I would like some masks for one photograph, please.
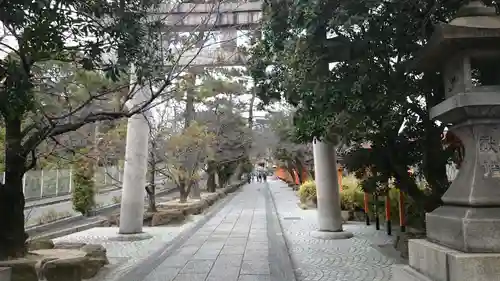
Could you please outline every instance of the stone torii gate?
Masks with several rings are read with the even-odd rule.
[[[190,68],[217,66],[230,66],[245,65],[246,59],[238,50],[236,41],[239,30],[254,30],[259,28],[262,8],[262,1],[246,2],[247,3],[228,2],[184,3],[175,5],[169,4],[163,4],[158,11],[153,11],[152,16],[164,16],[164,27],[172,32],[220,32],[219,42],[221,47],[217,50],[206,49],[200,46],[181,54],[179,65],[186,65]],[[148,146],[150,131],[148,120],[151,116],[150,111],[143,114],[137,114],[131,117],[128,122],[122,196],[120,212],[120,219],[119,234],[142,234],[145,189],[147,168]],[[148,93],[142,92],[133,96],[132,104],[139,104],[146,99]]]

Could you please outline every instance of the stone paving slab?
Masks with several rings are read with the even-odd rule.
[[[246,186],[220,211],[195,233],[178,249],[168,257],[143,280],[146,281],[217,281],[221,280],[228,281],[262,281],[271,280],[271,276],[269,258],[269,244],[266,199],[263,193],[267,191],[264,184],[254,183]]]
[[[391,280],[391,265],[395,263],[395,260],[382,254],[372,246],[385,245],[393,242],[393,237],[388,236],[382,231],[375,230],[374,226],[367,226],[362,223],[349,223],[344,225],[344,229],[353,233],[355,238],[344,240],[319,240],[310,236],[311,231],[317,230],[317,210],[302,210],[297,206],[298,198],[288,186],[280,181],[268,181],[287,242],[298,281],[387,281]]]
[[[122,238],[118,233],[118,227],[97,227],[69,235],[53,239],[54,243],[67,242],[80,243],[99,244],[103,245],[107,250],[107,254],[110,264],[98,273],[91,281],[113,281],[127,279],[127,275],[138,266],[148,262],[151,257],[159,256],[177,240],[181,239],[199,225],[203,223],[207,216],[210,217],[212,213],[217,213],[219,207],[230,199],[231,195],[216,203],[207,213],[196,215],[192,215],[181,225],[177,225],[150,227],[144,227],[143,232],[150,238],[132,241],[120,241],[115,238]],[[181,251],[181,255],[192,255],[198,250],[198,246],[195,249],[187,247]],[[180,259],[172,260],[172,264],[181,264],[183,267],[186,262]],[[171,270],[165,275],[172,274],[176,275],[179,273]],[[134,280],[125,280],[128,281],[136,281]]]

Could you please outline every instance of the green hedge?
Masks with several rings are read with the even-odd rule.
[[[364,193],[360,185],[360,182],[353,176],[348,176],[344,178],[342,185],[341,198],[342,203],[352,207],[347,209],[354,210],[359,210],[364,209]],[[394,188],[390,188],[389,192],[391,215],[391,222],[399,224],[399,191]],[[369,213],[373,220],[375,212],[375,203],[379,204],[378,205],[378,210],[379,216],[382,221],[385,221],[385,196],[380,196],[376,203],[374,197],[370,193],[369,197]],[[405,197],[405,202],[408,202],[407,196],[403,196]]]
[[[315,200],[316,196],[316,186],[314,181],[310,180],[308,180],[301,185],[298,192],[300,201],[302,203],[306,203],[306,202],[311,200]]]
[[[95,199],[95,190],[93,177],[94,173],[93,164],[90,160],[83,156],[81,156],[74,164],[73,182],[74,186],[74,190],[72,196],[73,209],[83,215],[87,216],[96,204]]]
[[[342,189],[340,193],[341,206],[343,210],[358,211],[364,210],[364,193],[357,179],[353,176],[350,175],[343,178],[342,185]],[[389,196],[391,205],[391,220],[395,223],[399,224],[399,191],[393,187],[389,192]],[[300,201],[303,203],[309,199],[316,196],[316,186],[314,181],[308,181],[300,186],[299,193]],[[380,196],[378,201],[379,213],[379,217],[383,222],[385,219],[385,197]],[[374,218],[375,204],[373,196],[369,194],[369,211],[372,218]],[[412,202],[405,194],[405,207],[407,211],[412,209]]]
[[[343,210],[359,211],[364,210],[364,193],[360,185],[360,181],[350,174],[349,176],[343,178],[342,185],[342,189],[340,193],[341,206]],[[414,202],[411,198],[404,194],[404,202],[406,225],[419,229],[423,228],[425,224],[424,220],[425,214]],[[399,224],[399,190],[395,188],[391,188],[389,191],[389,195],[391,207],[391,220],[395,226]],[[301,185],[298,193],[302,204],[313,198],[316,197],[316,186],[314,181],[307,181]],[[385,222],[385,196],[380,196],[378,199],[378,211],[380,220]],[[369,211],[371,219],[374,219],[375,204],[373,195],[369,195]]]

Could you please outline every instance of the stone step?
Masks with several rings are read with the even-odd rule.
[[[434,281],[407,265],[393,265],[392,270],[392,280],[403,281]]]

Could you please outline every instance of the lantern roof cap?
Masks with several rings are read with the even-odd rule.
[[[478,0],[473,0],[459,9],[455,18],[448,23],[440,23],[435,25],[435,29],[428,43],[415,58],[409,67],[418,71],[439,70],[448,59],[460,52],[471,50],[500,50],[500,17],[497,13],[495,7],[487,6]]]

